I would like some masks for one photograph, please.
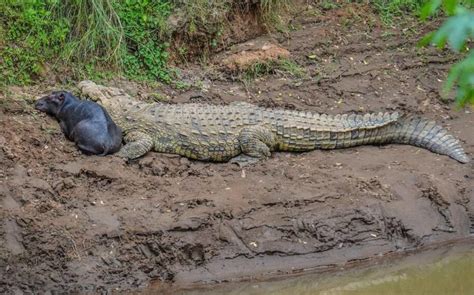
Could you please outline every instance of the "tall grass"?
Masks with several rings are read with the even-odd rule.
[[[124,30],[120,19],[115,9],[112,4],[112,0],[63,0],[54,5],[57,13],[57,17],[65,19],[69,22],[69,38],[63,53],[68,61],[71,59],[75,62],[81,62],[98,58],[113,65],[119,65],[121,62],[120,50],[124,41]]]
[[[6,38],[0,38],[0,84],[26,84],[44,75],[52,68],[67,68],[76,69],[72,75],[94,75],[102,69],[112,69],[134,79],[146,79],[170,81],[171,77],[168,69],[168,43],[173,33],[168,26],[168,18],[172,12],[181,17],[183,25],[175,28],[192,37],[188,41],[206,43],[212,48],[219,42],[223,29],[232,26],[233,13],[242,8],[254,9],[261,15],[263,20],[270,23],[288,0],[196,0],[192,1],[176,0],[0,0],[0,34]]]

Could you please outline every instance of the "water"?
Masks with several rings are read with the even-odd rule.
[[[259,295],[263,294],[280,295],[290,294],[295,295],[358,295],[425,294],[430,295],[445,294],[474,295],[474,244],[471,239],[470,243],[434,249],[402,258],[387,261],[361,269],[344,270],[334,273],[304,275],[277,281],[250,283],[242,283],[219,286],[214,286],[200,289],[173,291],[172,294],[189,295],[215,295],[219,294],[240,295]]]

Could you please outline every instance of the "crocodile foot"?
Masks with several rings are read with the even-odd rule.
[[[260,161],[260,159],[258,158],[243,154],[241,154],[237,156],[230,159],[229,162],[235,164],[239,165],[239,167],[243,167],[251,165],[256,163]]]

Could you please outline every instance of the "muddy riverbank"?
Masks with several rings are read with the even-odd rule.
[[[67,292],[141,290],[156,281],[186,285],[248,279],[295,272],[304,269],[322,269],[345,263],[355,263],[392,252],[400,252],[437,242],[469,237],[474,233],[474,178],[472,162],[464,165],[448,158],[412,146],[390,145],[382,147],[367,146],[337,151],[317,151],[299,154],[276,153],[268,160],[244,169],[231,164],[214,164],[191,161],[177,156],[150,153],[143,158],[128,164],[113,156],[103,158],[83,156],[62,135],[56,122],[34,111],[30,101],[55,85],[39,85],[28,88],[12,88],[0,106],[0,291],[12,293],[21,291],[38,292],[47,290]],[[440,102],[439,90],[455,57],[430,49],[416,49],[415,45],[421,35],[403,27],[389,30],[379,25],[355,21],[352,13],[365,14],[356,7],[349,11],[341,10],[324,17],[300,18],[298,29],[285,35],[272,36],[272,40],[290,52],[290,58],[304,68],[306,74],[298,78],[277,73],[260,78],[250,84],[234,81],[223,72],[191,66],[182,74],[191,82],[202,87],[181,91],[166,88],[158,90],[173,103],[202,101],[219,104],[240,100],[266,106],[329,113],[399,110],[435,119],[461,140],[463,146],[471,158],[474,153],[473,110],[455,110],[453,105]],[[109,82],[139,97],[153,90],[133,87],[124,82]],[[352,22],[350,26],[344,25],[344,19]]]

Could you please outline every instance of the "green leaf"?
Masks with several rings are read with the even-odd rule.
[[[474,13],[465,13],[451,17],[436,31],[432,37],[431,42],[435,44],[439,48],[443,48],[447,41],[454,51],[460,51],[464,46],[468,38],[473,37],[474,35]]]
[[[424,47],[428,45],[432,42],[433,37],[435,34],[435,32],[431,32],[427,34],[417,43],[418,48],[419,47]]]
[[[443,7],[445,12],[449,15],[454,15],[455,13],[456,8],[458,3],[458,0],[444,0],[443,3]]]
[[[443,86],[442,90],[443,96],[446,96],[453,87],[459,76],[461,72],[461,63],[457,63],[459,64],[454,65],[449,72],[448,76]]]
[[[427,18],[435,13],[441,4],[443,2],[440,0],[432,0],[428,2],[422,7],[420,14],[421,19],[426,20]],[[448,0],[451,1],[453,0]]]
[[[467,103],[474,105],[474,52],[471,52],[467,58],[460,62],[454,65],[451,69],[445,82],[443,86],[442,92],[442,96],[446,97],[451,89],[453,88],[457,82],[456,101],[459,107],[463,107]]]

